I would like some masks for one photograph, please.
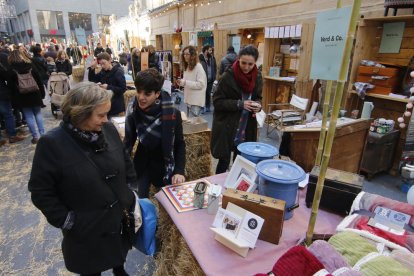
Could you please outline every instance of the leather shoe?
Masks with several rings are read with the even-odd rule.
[[[13,136],[9,138],[9,143],[14,143],[19,142],[25,139],[24,137],[17,136]]]
[[[40,138],[33,138],[31,141],[32,144],[37,144],[37,143],[39,139]]]

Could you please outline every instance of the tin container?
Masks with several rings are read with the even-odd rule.
[[[215,184],[211,186],[211,187],[208,194],[208,202],[207,213],[210,214],[216,214],[218,210],[219,206],[220,197],[222,189],[221,185]]]
[[[208,184],[204,182],[198,182],[195,187],[194,190],[194,196],[193,203],[194,207],[199,209],[203,208],[204,202],[204,198],[206,190],[207,190]]]

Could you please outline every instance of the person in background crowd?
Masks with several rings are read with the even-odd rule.
[[[51,57],[52,57],[55,61],[57,57],[57,53],[54,46],[52,45],[51,44],[48,48],[47,52],[44,54],[44,58]]]
[[[204,111],[206,112],[210,112],[211,93],[213,85],[214,82],[216,78],[217,68],[216,61],[212,53],[212,47],[209,45],[205,45],[202,49],[202,54],[199,55],[200,62],[207,76],[206,96],[205,107]]]
[[[105,52],[105,51],[99,42],[98,44],[97,42],[97,46],[94,51],[94,56],[97,57],[98,57],[99,54]]]
[[[213,157],[219,159],[216,169],[216,175],[225,172],[228,168],[230,161],[230,156],[233,151],[233,159],[237,154],[237,147],[240,143],[250,141],[256,141],[257,135],[257,124],[255,114],[261,110],[262,78],[256,64],[259,54],[257,48],[249,44],[239,52],[238,58],[228,70],[223,75],[213,96],[214,111],[212,128],[211,149]]]
[[[149,54],[148,60],[148,64],[149,68],[154,68],[161,72],[161,69],[159,65],[159,58],[157,54],[156,56],[156,51],[154,46],[152,45],[148,45],[147,47]]]
[[[82,58],[82,54],[79,48],[76,44],[73,44],[71,50],[71,56],[73,61],[73,65],[75,66],[81,63]]]
[[[33,204],[44,214],[48,222],[53,226],[61,229],[63,234],[62,249],[65,266],[69,271],[83,275],[100,275],[103,271],[113,268],[113,275],[120,276],[128,275],[124,268],[124,263],[134,235],[134,222],[132,212],[135,207],[135,196],[127,185],[136,186],[136,175],[130,158],[125,152],[119,135],[113,124],[108,121],[107,115],[111,107],[112,92],[101,88],[97,84],[86,82],[68,92],[62,104],[63,120],[58,127],[50,131],[40,139],[35,152],[28,186]]]
[[[57,71],[56,64],[53,58],[52,57],[48,57],[46,58],[47,66],[47,72],[49,76],[50,76],[52,72],[56,72]]]
[[[126,66],[128,63],[128,53],[126,52],[122,52],[118,55],[119,59],[119,63],[123,66]]]
[[[141,71],[141,52],[138,48],[134,48],[131,55],[131,68],[133,75],[133,79],[135,79],[135,77],[137,74],[137,73]]]
[[[69,44],[68,48],[67,46],[65,50],[68,57],[70,58],[71,56],[72,46],[74,45],[70,44]]]
[[[227,55],[222,58],[219,71],[219,76],[221,77],[228,67],[229,67],[235,62],[237,58],[237,54],[236,54],[233,46],[229,46],[227,50]]]
[[[64,50],[62,50],[58,52],[58,56],[56,60],[56,72],[62,72],[69,76],[72,74],[72,66],[66,53]]]
[[[12,92],[9,85],[11,74],[9,67],[8,60],[8,55],[4,48],[0,46],[0,114],[4,120],[6,132],[9,139],[9,143],[13,143],[18,142],[24,140],[24,138],[17,135],[15,122],[13,114],[12,105]],[[1,131],[0,134],[0,146],[2,146],[6,143],[6,139],[2,138]]]
[[[199,116],[202,108],[205,104],[205,93],[207,81],[207,77],[205,72],[202,66],[198,61],[196,50],[194,46],[186,46],[183,50],[181,55],[182,65],[183,69],[184,67],[183,79],[177,79],[177,85],[184,87],[184,101],[187,105],[187,116],[191,112],[195,116]]]
[[[45,58],[41,56],[42,49],[38,46],[33,46],[32,49],[33,56],[32,61],[33,65],[36,69],[36,70],[39,74],[42,80],[44,86],[47,87],[47,85],[49,77],[48,72],[48,67]]]
[[[96,61],[94,61],[89,68],[88,80],[99,84],[101,88],[113,91],[114,95],[112,98],[112,102],[111,109],[108,114],[110,116],[115,116],[125,111],[125,107],[123,95],[126,90],[126,81],[123,68],[121,67],[119,63],[113,62],[111,58],[108,53],[104,52],[99,54]],[[98,74],[95,74],[95,69],[98,63],[101,65],[102,69]]]
[[[112,59],[112,51],[108,44],[107,43],[105,50],[105,52],[109,54],[111,57]]]
[[[161,90],[164,82],[164,78],[154,67],[140,72],[135,77],[135,84],[137,92],[137,96],[134,100],[132,113],[127,116],[126,123],[124,144],[128,153],[131,154],[137,138],[139,143],[133,159],[138,179],[138,194],[140,198],[148,198],[151,183],[156,187],[160,188],[166,185],[177,184],[185,181],[184,175],[185,161],[185,142],[183,136],[181,113],[175,108],[170,96],[167,92]]]
[[[32,135],[32,144],[36,144],[41,136],[45,133],[42,114],[41,113],[41,106],[43,106],[42,100],[45,96],[45,90],[41,79],[38,73],[35,69],[30,59],[28,59],[17,50],[13,50],[8,59],[10,67],[13,71],[10,81],[10,85],[17,107],[22,109],[24,115],[30,131]],[[20,93],[18,89],[18,84],[17,73],[22,74],[30,72],[37,84],[39,89],[36,91],[24,94]]]

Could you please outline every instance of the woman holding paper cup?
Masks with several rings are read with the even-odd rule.
[[[255,116],[261,109],[262,79],[261,74],[256,65],[259,53],[256,47],[249,45],[239,51],[238,58],[229,69],[225,72],[220,80],[216,91],[213,96],[214,112],[212,130],[211,149],[213,157],[219,159],[216,170],[216,174],[225,172],[229,167],[231,153],[233,152],[233,159],[237,154],[237,146],[241,143],[249,141],[256,141],[257,133],[257,124]]]

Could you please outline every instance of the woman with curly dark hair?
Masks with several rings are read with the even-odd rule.
[[[199,116],[202,108],[205,104],[205,94],[207,83],[207,77],[205,72],[202,66],[199,62],[197,54],[195,47],[191,46],[188,46],[183,49],[181,56],[182,64],[183,69],[184,67],[183,79],[178,79],[177,82],[178,85],[184,87],[184,101],[187,105],[187,116],[190,112],[195,116]]]

